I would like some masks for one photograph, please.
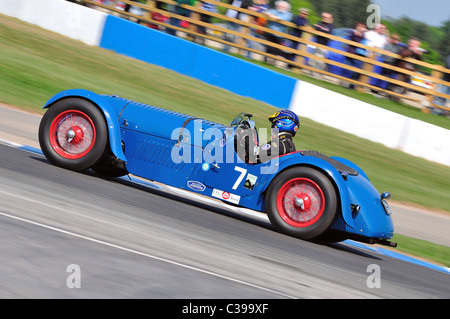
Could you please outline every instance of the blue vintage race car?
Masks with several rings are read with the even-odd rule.
[[[240,148],[243,137],[251,139],[255,148],[258,144],[258,134],[250,114],[240,113],[229,125],[225,125],[126,99],[115,95],[101,95],[85,90],[66,90],[52,97],[44,107],[48,109],[42,118],[39,129],[39,141],[43,152],[49,161],[58,166],[77,171],[91,169],[102,175],[113,177],[131,174],[221,200],[227,203],[266,213],[274,227],[280,232],[303,239],[318,239],[328,241],[338,241],[350,238],[360,241],[396,246],[391,240],[394,230],[390,209],[386,201],[391,196],[387,192],[380,194],[373,186],[364,172],[352,162],[342,158],[330,157],[315,151],[298,151],[264,160],[250,161],[247,153],[254,151],[248,147]]]

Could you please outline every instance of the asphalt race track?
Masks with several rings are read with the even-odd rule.
[[[50,164],[42,156],[0,144],[0,199],[2,204],[0,211],[0,243],[4,258],[0,266],[0,298],[264,298],[448,298],[450,294],[450,275],[342,244],[325,245],[299,240],[277,233],[263,222],[197,203],[182,196],[168,196],[156,188],[137,185],[123,180],[106,180],[89,173],[83,174],[61,169]],[[372,274],[368,265],[374,265],[379,268],[380,287],[369,288]],[[78,281],[72,280],[73,264],[79,271]]]
[[[218,298],[229,299],[352,298],[448,298],[450,294],[450,274],[344,243],[327,245],[298,240],[275,232],[260,214],[250,215],[239,214],[214,201],[202,203],[183,193],[172,193],[154,184],[142,184],[128,178],[105,180],[90,172],[76,173],[53,166],[43,156],[0,143],[0,249],[2,256],[0,267],[0,298]],[[26,117],[7,110],[7,124],[2,125],[2,138],[29,145],[35,143],[36,122],[20,121]]]

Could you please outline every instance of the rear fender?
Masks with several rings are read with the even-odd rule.
[[[48,108],[52,106],[56,102],[66,98],[72,97],[81,98],[89,101],[96,105],[103,113],[105,117],[109,134],[110,147],[114,155],[122,161],[126,162],[126,158],[122,150],[120,128],[117,121],[118,115],[108,102],[100,95],[90,91],[81,89],[72,89],[70,90],[63,91],[55,95],[47,101],[43,108]]]

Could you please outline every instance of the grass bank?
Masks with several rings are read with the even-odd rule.
[[[450,267],[450,260],[449,247],[447,247],[427,241],[413,238],[399,234],[395,234],[392,240],[398,243],[398,249],[395,249],[414,256],[419,256],[425,260],[433,262],[438,263],[446,267]]]

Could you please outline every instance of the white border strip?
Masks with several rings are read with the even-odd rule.
[[[58,33],[76,40],[79,40],[89,45],[99,46],[103,34],[103,30],[107,14],[78,4],[62,0],[0,0],[0,13],[22,20],[48,30]]]
[[[450,166],[450,130],[404,116],[323,88],[306,82],[298,81],[293,92],[291,103],[289,108],[297,114],[311,119],[315,121],[340,130],[384,145],[390,148],[397,149],[412,155]]]

